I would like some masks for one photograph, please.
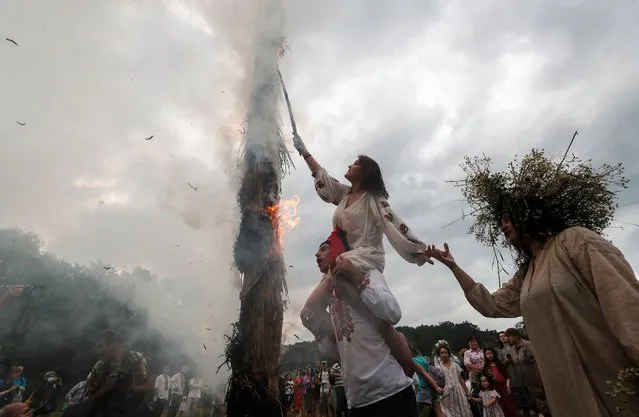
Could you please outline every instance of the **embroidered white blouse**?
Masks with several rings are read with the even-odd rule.
[[[359,200],[346,207],[350,188],[329,175],[324,168],[313,174],[317,194],[325,201],[337,206],[333,216],[333,226],[341,229],[346,232],[346,238],[352,250],[343,255],[364,271],[376,269],[383,273],[385,262],[385,253],[383,243],[383,234],[387,237],[390,243],[402,258],[411,263],[415,263],[421,266],[425,262],[415,256],[426,249],[426,245],[414,236],[404,221],[393,212],[387,200],[383,198],[364,193]]]

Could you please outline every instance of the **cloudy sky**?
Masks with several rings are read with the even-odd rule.
[[[3,0],[0,4],[1,35],[19,43],[0,42],[0,226],[25,228],[41,235],[50,251],[73,262],[87,263],[99,259],[123,270],[141,266],[210,298],[211,322],[221,328],[236,317],[237,304],[229,258],[234,230],[233,156],[240,139],[242,77],[247,75],[236,50],[250,31],[245,13],[219,0],[200,7],[188,0],[74,1]],[[618,221],[607,233],[639,270],[639,227],[628,223],[639,223],[639,141],[639,57],[635,52],[639,33],[639,3],[630,0],[611,3],[572,0],[523,2],[402,0],[396,3],[378,0],[286,1],[288,52],[282,62],[300,131],[312,153],[337,178],[360,152],[380,162],[394,209],[425,242],[449,243],[461,266],[490,289],[499,287],[490,252],[465,233],[470,220],[442,228],[462,214],[461,192],[445,181],[460,178],[459,164],[465,155],[485,153],[493,157],[498,167],[536,146],[560,157],[576,129],[580,132],[571,150],[595,163],[624,162],[631,185],[621,196]],[[402,325],[434,324],[443,321],[471,321],[483,328],[500,329],[516,321],[485,319],[470,308],[450,273],[440,265],[419,267],[405,263],[388,245],[386,276],[404,311]],[[330,232],[333,207],[318,199],[303,161],[295,153],[297,168],[284,181],[284,199],[299,196],[300,226],[286,234],[285,246],[290,302],[286,329],[308,339],[296,320],[301,304],[319,277],[313,258],[317,245]]]

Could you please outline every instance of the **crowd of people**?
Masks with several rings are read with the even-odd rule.
[[[440,248],[423,243],[391,208],[379,165],[369,157],[361,154],[345,173],[349,186],[329,175],[296,134],[293,143],[311,171],[319,198],[336,206],[328,239],[321,242],[314,256],[322,276],[299,314],[303,325],[313,333],[320,352],[337,365],[320,364],[283,379],[282,392],[296,416],[334,413],[354,417],[385,417],[393,415],[408,417],[503,417],[541,413],[558,417],[636,417],[639,409],[639,395],[625,399],[607,394],[619,372],[639,367],[639,281],[621,251],[600,234],[612,219],[614,201],[607,187],[614,167],[596,173],[583,164],[569,172],[534,150],[517,173],[513,163],[507,172],[492,174],[469,158],[464,194],[475,210],[474,232],[481,241],[507,245],[514,251],[517,270],[509,281],[492,293],[459,266],[447,243]],[[448,268],[473,308],[488,318],[523,318],[530,341],[524,340],[515,328],[500,334],[501,346],[480,348],[479,340],[469,339],[467,350],[458,358],[444,341],[437,345],[431,357],[422,356],[395,327],[403,314],[384,274],[385,264],[384,235],[402,259],[419,266],[438,262]],[[69,399],[64,416],[160,416],[168,407],[167,416],[191,415],[201,398],[201,377],[185,368],[169,379],[167,369],[152,384],[144,355],[125,349],[118,333],[107,330],[101,336],[96,349],[101,359]],[[48,374],[39,400],[33,399],[36,411],[46,416],[51,405],[51,390],[60,385],[56,374]],[[20,369],[12,367],[0,390],[2,402],[21,394]],[[19,400],[0,411],[0,417],[22,412],[28,404]],[[155,398],[150,406],[145,397],[155,390]],[[533,168],[541,160],[542,170]]]
[[[25,415],[48,415],[57,409],[57,398],[59,391],[62,386],[62,379],[53,371],[48,371],[44,373],[43,378],[35,383],[33,388],[30,388],[24,375],[24,366],[12,364],[5,360],[0,365],[0,373],[2,376],[0,380],[0,415],[4,416],[6,415],[18,417]]]
[[[320,244],[315,256],[322,278],[308,298],[300,315],[303,325],[313,333],[321,353],[340,362],[349,415],[369,417],[395,415],[413,417],[430,408],[443,417],[498,416],[513,415],[515,409],[562,417],[638,416],[639,397],[622,399],[608,394],[610,383],[615,381],[619,372],[639,367],[639,282],[620,250],[599,234],[609,223],[615,206],[607,187],[614,169],[598,174],[583,164],[570,171],[534,150],[517,169],[514,162],[506,173],[491,174],[486,161],[468,159],[464,193],[476,214],[473,230],[480,241],[508,245],[516,256],[517,272],[501,288],[491,293],[458,265],[447,243],[441,248],[423,243],[391,208],[379,165],[369,156],[360,155],[344,174],[348,185],[329,175],[309,151],[297,133],[292,141],[313,175],[316,192],[322,200],[335,206],[330,237]],[[419,266],[437,261],[449,268],[470,304],[485,317],[524,318],[530,342],[524,340],[511,328],[499,349],[482,351],[475,340],[464,355],[464,365],[469,371],[470,390],[465,383],[462,369],[455,361],[448,346],[435,352],[432,369],[426,360],[413,361],[407,338],[394,328],[401,318],[401,309],[383,274],[385,265],[384,236],[403,259]],[[429,384],[430,398],[412,388],[416,371],[420,387]],[[443,387],[427,369],[443,370]]]
[[[517,329],[510,328],[499,334],[500,345],[492,347],[484,345],[474,337],[468,338],[468,346],[455,354],[445,340],[438,341],[430,355],[424,355],[414,346],[410,345],[415,371],[412,379],[419,417],[512,417],[550,415],[542,385],[529,342],[523,338]],[[340,417],[348,415],[348,407],[341,375],[341,363],[336,362],[330,366],[325,360],[313,366],[298,370],[293,375],[284,373],[284,390],[289,417]]]
[[[283,385],[285,404],[289,415],[297,417],[305,416],[330,417],[345,416],[348,410],[341,374],[341,364],[337,361],[329,367],[327,361],[322,361],[313,366],[297,370],[294,374],[287,373],[283,375],[284,381]]]
[[[8,372],[4,372],[5,378],[0,380],[0,417],[17,417],[48,416],[55,412],[61,412],[63,417],[194,417],[198,409],[204,410],[196,415],[207,417],[221,417],[225,415],[223,401],[203,392],[204,384],[201,374],[185,366],[171,377],[168,366],[153,380],[148,364],[142,353],[126,349],[121,335],[116,331],[108,329],[102,332],[96,344],[96,353],[99,359],[89,373],[87,379],[77,383],[64,394],[64,404],[57,404],[64,386],[58,375],[52,371],[45,373],[43,378],[29,394],[25,395],[29,390],[22,366],[11,365]]]

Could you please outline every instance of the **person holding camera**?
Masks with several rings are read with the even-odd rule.
[[[149,368],[146,360],[142,354],[138,352],[125,350],[121,335],[115,331],[109,329],[101,333],[96,345],[96,352],[100,360],[96,363],[87,380],[87,394],[90,405],[87,416],[97,416],[106,417],[128,415],[141,417],[152,414],[144,399],[146,393],[154,390],[153,386],[148,377],[149,373]]]
[[[24,402],[33,409],[33,416],[48,416],[57,410],[58,406],[57,403],[58,391],[62,385],[62,381],[55,371],[48,371],[43,375],[43,379],[38,384],[29,398]]]

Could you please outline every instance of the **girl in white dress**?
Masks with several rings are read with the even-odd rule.
[[[461,374],[461,367],[451,360],[451,352],[449,346],[441,346],[439,352],[439,356],[441,363],[440,367],[444,373],[446,381],[444,391],[441,395],[440,401],[442,412],[445,417],[473,417],[469,402],[470,395]]]
[[[480,382],[482,389],[480,392],[480,398],[478,402],[481,402],[483,406],[483,417],[505,417],[503,411],[499,402],[500,396],[493,388],[493,381],[486,375],[481,375]]]

